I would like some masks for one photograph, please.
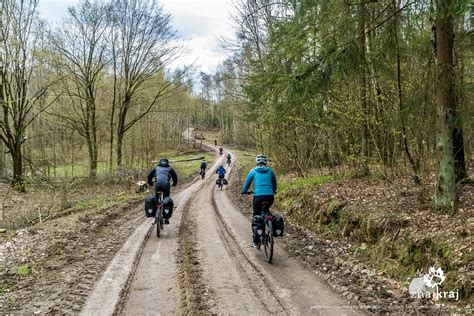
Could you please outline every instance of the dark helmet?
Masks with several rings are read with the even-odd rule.
[[[159,162],[159,165],[165,167],[167,167],[169,164],[169,160],[166,158],[161,158]]]

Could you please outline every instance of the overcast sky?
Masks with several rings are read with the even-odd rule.
[[[200,71],[211,72],[215,70],[216,66],[226,58],[225,52],[220,49],[218,40],[220,36],[231,37],[233,32],[230,20],[230,15],[233,8],[230,0],[160,0],[159,2],[163,7],[166,13],[172,14],[173,20],[172,24],[177,31],[179,36],[183,39],[191,52],[179,60],[177,66],[191,63],[195,61]],[[39,0],[40,15],[49,22],[54,23],[60,22],[65,15],[68,7],[76,4],[80,0]]]

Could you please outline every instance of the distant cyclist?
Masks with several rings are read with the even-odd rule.
[[[262,214],[262,202],[268,202],[267,209],[274,203],[274,195],[277,191],[277,182],[276,177],[272,169],[267,166],[268,161],[265,155],[259,155],[255,157],[257,166],[252,169],[248,174],[241,193],[245,195],[253,182],[254,191],[253,202],[253,216],[260,215]],[[252,247],[256,247],[258,242],[257,236],[253,235]],[[252,235],[254,230],[252,226]]]
[[[223,152],[223,148],[221,146],[219,149],[219,153],[222,157]]]
[[[230,152],[229,154],[228,152],[227,157],[227,165],[230,166],[231,164],[232,157]]]
[[[205,176],[207,165],[205,160],[203,160],[201,161],[200,170],[200,174],[202,177],[203,180],[205,178]]]

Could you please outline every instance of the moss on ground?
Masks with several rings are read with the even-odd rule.
[[[15,274],[21,277],[25,277],[32,273],[32,266],[28,264],[23,264],[25,265],[20,266],[15,269]]]
[[[341,239],[347,238],[358,245],[351,250],[361,253],[370,260],[372,264],[392,277],[403,282],[424,273],[432,266],[442,267],[447,273],[446,282],[441,289],[445,291],[454,291],[459,290],[461,299],[471,300],[472,288],[469,283],[469,278],[464,276],[460,272],[461,267],[468,266],[473,257],[468,254],[461,257],[454,256],[455,246],[442,241],[443,236],[432,234],[421,234],[413,235],[404,233],[410,224],[406,219],[397,213],[386,210],[382,207],[378,209],[365,209],[361,206],[351,205],[344,198],[329,197],[322,203],[315,200],[313,187],[336,180],[329,176],[282,180],[276,202],[276,207],[290,217],[292,222],[303,228],[328,238]],[[465,236],[469,234],[466,227],[460,227],[458,236]]]

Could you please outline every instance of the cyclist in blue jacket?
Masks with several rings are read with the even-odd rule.
[[[267,202],[266,209],[268,209],[274,203],[274,195],[277,191],[277,182],[276,177],[272,169],[267,166],[268,161],[265,155],[258,155],[256,158],[256,162],[257,166],[250,171],[247,177],[241,193],[245,195],[253,182],[254,189],[253,204],[253,216],[260,215],[262,214],[262,202]],[[253,235],[252,247],[256,247],[257,240],[255,235]],[[254,231],[252,226],[252,232]]]
[[[226,171],[223,166],[222,164],[220,165],[219,166],[216,171],[216,174],[218,174],[218,178],[221,179],[225,178]]]

